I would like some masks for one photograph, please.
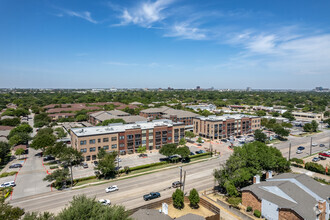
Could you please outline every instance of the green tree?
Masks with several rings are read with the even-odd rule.
[[[20,159],[20,156],[24,154],[25,152],[25,150],[21,148],[20,148],[15,151],[15,155],[19,156]]]
[[[99,163],[97,167],[94,168],[99,171],[103,177],[107,178],[111,178],[115,176],[116,172],[115,158],[117,157],[117,152],[115,151],[107,153],[101,158],[99,159]]]
[[[183,145],[182,146],[186,144],[186,140],[183,138],[181,138],[179,142],[179,145]]]
[[[52,118],[48,117],[47,113],[39,113],[41,114],[36,114],[34,118],[34,127],[38,128],[49,125],[50,121],[51,123],[51,119]]]
[[[25,133],[19,133],[15,134],[16,135],[10,137],[9,140],[9,144],[12,146],[14,146],[22,144],[28,144],[28,141],[32,139],[29,134]]]
[[[88,116],[85,114],[86,115],[81,114],[75,117],[76,121],[80,122],[81,121],[87,121],[88,120]]]
[[[289,136],[290,132],[289,130],[283,128],[281,125],[277,124],[276,125],[273,129],[276,134],[281,138],[283,138]]]
[[[185,134],[186,137],[190,138],[194,138],[196,136],[193,132],[189,131],[186,131]]]
[[[282,127],[291,128],[293,127],[291,123],[286,122],[282,122],[284,123],[281,123]]]
[[[312,130],[311,124],[309,123],[305,123],[307,124],[304,124],[303,128],[304,132],[311,132]]]
[[[11,130],[8,136],[8,138],[10,138],[15,135],[20,133],[24,133],[28,134],[32,132],[33,130],[33,129],[30,125],[26,123],[23,123],[19,125],[18,126]]]
[[[146,152],[146,147],[145,146],[143,147],[144,146],[139,146],[137,150],[137,152],[141,154]]]
[[[175,153],[181,156],[181,158],[185,158],[189,157],[190,153],[189,147],[185,146],[181,147],[179,147],[177,148]]]
[[[13,220],[17,220],[21,219],[21,217],[24,213],[24,209],[22,209],[18,207],[13,207],[9,204],[4,202],[5,201],[0,199],[0,219],[4,219],[4,220],[8,219]]]
[[[262,110],[258,110],[260,111],[256,111],[256,114],[259,116],[266,116],[266,112]]]
[[[122,119],[118,118],[120,119],[110,119],[106,120],[99,124],[97,125],[107,126],[108,124],[117,123],[121,123],[125,124],[126,122]]]
[[[290,121],[294,121],[295,119],[295,118],[292,114],[291,112],[287,111],[283,113],[282,116],[283,117],[289,119]]]
[[[63,128],[59,127],[55,129],[56,133],[57,133],[57,137],[60,139],[61,139],[67,136],[67,135]]]
[[[175,192],[173,192],[172,196],[173,206],[178,209],[180,209],[184,208],[184,194],[182,190],[178,189],[176,189]]]
[[[54,220],[55,218],[54,214],[47,212],[41,213],[34,212],[30,213],[25,213],[23,220]]]
[[[272,112],[272,116],[275,117],[279,117],[281,115],[277,112]]]
[[[175,144],[166,144],[164,145],[163,145],[161,149],[160,148],[159,153],[163,155],[168,157],[174,155],[176,153],[177,145]]]
[[[267,135],[262,132],[261,130],[257,129],[256,131],[255,129],[254,136],[255,140],[261,142],[265,143],[267,139]]]
[[[0,142],[0,164],[3,163],[4,160],[10,151],[10,145],[8,143],[1,141]]]
[[[20,124],[20,120],[21,119],[17,118],[8,119],[10,118],[6,119],[0,120],[0,125],[7,126],[16,126]]]
[[[201,137],[198,137],[197,141],[195,142],[199,143],[203,143],[203,141]]]
[[[40,149],[44,152],[47,146],[48,147],[53,146],[55,144],[56,138],[53,134],[37,134],[33,139],[32,143],[31,143],[30,147],[37,150]]]
[[[314,120],[312,120],[311,125],[312,132],[317,132],[318,126],[319,124]]]
[[[58,169],[51,173],[52,174],[46,175],[46,176],[43,180],[45,181],[52,182],[52,183],[56,189],[60,189],[64,186],[70,181],[69,174],[69,169],[65,168],[66,169]]]
[[[61,220],[81,220],[83,215],[83,219],[107,220],[111,219],[116,220],[129,220],[133,219],[129,217],[130,213],[126,211],[124,206],[113,205],[109,206],[105,206],[96,201],[95,198],[87,198],[85,195],[73,196],[73,201],[70,202],[70,206],[63,209],[56,217],[56,219]]]
[[[198,204],[200,202],[200,198],[198,192],[194,187],[190,192],[189,196],[188,198],[190,202],[190,206],[193,208],[197,208],[199,207]]]

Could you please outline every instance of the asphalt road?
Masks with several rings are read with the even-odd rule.
[[[170,197],[174,190],[173,188],[169,188],[173,182],[179,180],[179,168],[174,168],[146,175],[112,182],[111,184],[104,184],[75,190],[57,191],[11,200],[10,203],[15,206],[18,206],[25,209],[25,211],[47,211],[57,213],[68,204],[68,203],[75,195],[84,194],[90,197],[95,197],[98,199],[110,199],[112,204],[122,204],[128,209],[140,206],[153,201],[147,202],[143,200],[142,196],[152,191],[156,191],[160,192],[162,197]],[[200,190],[212,187],[214,184],[212,173],[215,168],[219,168],[219,164],[225,161],[229,156],[229,154],[221,156],[221,158],[217,158],[204,162],[184,166],[183,168],[187,173],[185,191],[186,192],[193,188]],[[110,193],[105,193],[105,188],[110,185],[116,185],[119,187],[119,191]]]
[[[110,199],[113,204],[122,204],[128,209],[140,206],[149,203],[142,200],[143,195],[152,191],[159,191],[163,197],[170,197],[174,189],[168,189],[171,185],[171,183],[179,179],[179,169],[176,168],[171,169],[128,179],[115,181],[110,184],[106,184],[79,189],[75,190],[57,191],[28,196],[20,198],[14,198],[10,202],[12,205],[21,207],[28,211],[47,211],[57,213],[69,203],[73,196],[81,194],[85,194],[90,197],[95,197],[98,199]],[[213,159],[209,161],[184,166],[184,168],[187,172],[186,185],[185,192],[186,192],[193,188],[200,190],[212,187],[214,183],[212,172],[214,169],[219,167],[219,164],[225,162],[231,152],[222,153],[222,158]],[[298,137],[290,136],[288,141],[280,143],[274,146],[281,150],[284,156],[288,157],[288,151],[289,141],[292,145],[291,157],[296,157],[300,158],[307,155],[302,154],[294,155],[297,147],[301,145],[306,147],[305,152],[309,152],[307,147],[310,142],[310,137]],[[328,149],[330,130],[327,130],[321,133],[313,135],[313,140],[319,144],[322,143],[326,144],[326,148],[313,147],[313,152]],[[109,185],[118,185],[119,191],[114,193],[106,194],[104,189]]]

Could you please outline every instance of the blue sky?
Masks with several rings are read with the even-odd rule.
[[[43,88],[156,88],[160,87],[193,88],[198,85],[204,88],[212,87],[217,88],[277,88],[310,89],[316,86],[330,87],[330,1],[286,0],[271,1],[267,0],[210,0],[206,1],[188,0],[97,1],[83,0],[0,0],[0,87]]]

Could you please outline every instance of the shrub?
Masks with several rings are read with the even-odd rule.
[[[303,160],[301,159],[296,158],[293,158],[289,160],[298,164],[303,164]]]
[[[190,202],[190,206],[193,208],[197,208],[199,207],[198,204],[200,200],[199,195],[196,189],[194,187],[190,192],[189,197],[188,197]]]
[[[178,209],[182,209],[184,206],[184,194],[182,190],[178,189],[176,189],[176,191],[172,194],[173,206]]]
[[[57,169],[59,167],[57,166],[50,166],[50,169]]]
[[[252,207],[248,206],[246,210],[247,212],[251,212],[252,211]]]
[[[315,180],[324,184],[330,185],[330,181],[325,180],[325,179],[314,177]]]
[[[49,162],[43,164],[45,165],[52,165],[57,164],[57,161],[53,160],[55,161],[51,161]]]
[[[77,179],[75,179],[73,180],[74,184],[78,184],[76,183],[80,182],[92,179],[96,179],[98,177],[94,176],[88,176],[90,177],[85,177]]]
[[[167,164],[167,163],[165,160],[164,162],[160,162],[148,164],[138,166],[130,168],[130,171],[132,171],[148,168],[158,166],[165,164]]]
[[[198,154],[194,155],[188,157],[190,158],[194,158],[201,157],[206,155],[210,155],[211,153],[212,152],[207,152],[205,153]]]
[[[124,171],[127,175],[130,171],[130,168],[127,166],[124,167]]]
[[[254,216],[255,216],[259,218],[261,217],[261,212],[258,210],[254,210]]]
[[[307,162],[305,165],[305,169],[315,172],[323,174],[325,174],[325,169],[322,165],[312,162]],[[330,175],[329,171],[328,173],[327,171],[327,175]]]
[[[5,172],[0,175],[0,178],[14,175],[19,172],[15,171],[11,171],[13,172]]]
[[[231,205],[233,206],[231,207],[238,208],[239,210],[239,206],[238,206],[242,201],[240,197],[229,197],[227,200],[227,202]]]

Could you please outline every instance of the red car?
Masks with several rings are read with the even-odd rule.
[[[318,154],[325,157],[330,157],[330,152],[323,152],[321,153]]]

